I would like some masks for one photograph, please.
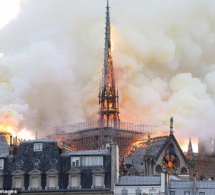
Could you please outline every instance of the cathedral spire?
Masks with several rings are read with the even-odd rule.
[[[189,138],[188,150],[186,154],[186,158],[188,163],[189,173],[190,175],[194,175],[194,171],[195,163],[193,150],[191,140],[191,138]]]
[[[112,57],[111,50],[111,35],[110,18],[109,5],[109,1],[107,0],[106,15],[105,37],[104,60],[104,64],[102,74],[102,82],[100,87],[99,96],[99,105],[100,103],[99,118],[104,126],[112,126],[116,124],[116,122],[120,120],[119,117],[119,112],[118,91],[116,90],[114,74]]]
[[[193,159],[193,154],[194,156],[193,151],[191,140],[191,138],[189,138],[188,150],[186,154],[186,158],[188,161],[192,161]]]

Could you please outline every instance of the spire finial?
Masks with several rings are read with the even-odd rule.
[[[173,117],[171,117],[170,120],[170,134],[173,134],[174,133],[173,128]]]
[[[106,15],[106,20],[105,35],[105,41],[104,56],[104,73],[105,75],[108,74],[108,60],[110,52],[108,51],[111,49],[110,34],[110,18],[109,14],[110,16],[109,9],[109,1],[107,0]]]

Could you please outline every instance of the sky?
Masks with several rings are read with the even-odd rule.
[[[190,137],[194,140],[198,137],[211,137],[215,124],[214,120],[215,112],[215,45],[215,2],[211,0],[116,0],[110,0],[110,11],[112,31],[113,60],[120,98],[120,117],[121,121],[158,125],[162,130],[153,131],[152,136],[168,133],[170,116],[174,116],[174,133],[181,140],[186,140]],[[34,133],[38,131],[38,136],[43,136],[52,133],[55,126],[65,124],[96,120],[99,108],[98,101],[98,87],[101,80],[101,72],[103,64],[104,33],[106,0],[45,0],[41,1],[35,0],[11,0],[9,6],[9,0],[0,0],[1,13],[0,30],[0,124],[10,124],[17,133],[25,127]]]

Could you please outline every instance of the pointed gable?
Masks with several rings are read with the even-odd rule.
[[[166,140],[162,147],[159,151],[155,157],[155,160],[157,160],[163,152],[168,146],[170,143],[174,144],[176,147],[176,151],[177,149],[184,160],[186,162],[187,162],[186,159],[186,158],[183,152],[176,139],[174,135],[172,134],[170,134],[168,138]]]
[[[172,132],[170,134],[159,153],[156,155],[155,160],[156,165],[155,166],[155,171],[158,175],[161,171],[163,171],[170,174],[188,174],[188,165],[186,159],[186,158],[179,145]]]

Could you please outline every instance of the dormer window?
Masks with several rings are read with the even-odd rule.
[[[17,170],[13,172],[12,175],[12,189],[16,189],[25,190],[24,185],[24,174],[25,174],[24,172],[20,170]]]
[[[46,172],[46,185],[45,189],[53,190],[54,189],[59,189],[58,182],[58,176],[59,172],[56,170],[52,168],[51,170],[50,168],[50,170]]]
[[[75,168],[70,168],[72,169],[68,172],[69,182],[67,188],[68,189],[81,189],[81,171],[79,169]]]
[[[28,173],[29,175],[30,183],[29,181],[29,186],[28,190],[40,190],[42,189],[41,184],[41,177],[42,173],[41,171],[37,169],[34,169]]]
[[[43,143],[34,143],[34,151],[42,151],[43,147]]]
[[[105,188],[105,170],[102,168],[99,167],[95,169],[92,171],[92,184],[91,188]]]
[[[0,170],[3,170],[4,166],[4,159],[0,159]]]

